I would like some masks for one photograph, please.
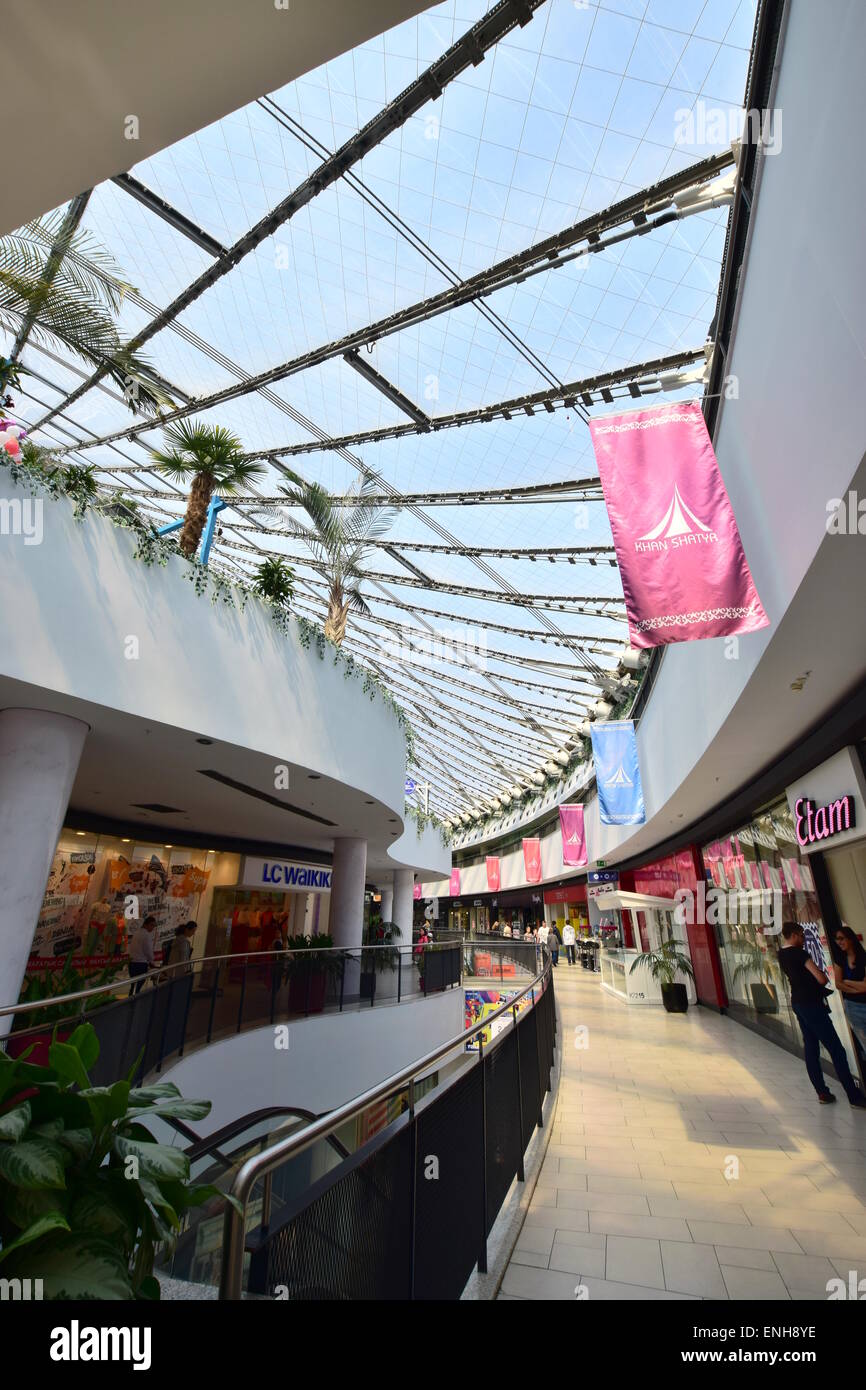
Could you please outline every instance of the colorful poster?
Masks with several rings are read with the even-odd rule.
[[[634,724],[629,720],[592,722],[590,731],[595,769],[601,822],[610,825],[641,824],[645,822],[645,807],[642,789]]]
[[[486,871],[488,890],[492,892],[498,892],[500,888],[500,860],[498,856],[486,856]]]
[[[560,805],[559,813],[562,848],[562,864],[570,866],[578,866],[587,864],[587,851],[584,821],[584,806],[580,804]]]
[[[464,992],[465,1008],[465,1030],[470,1028],[492,1014],[512,997],[514,992],[493,990],[468,990]],[[512,1024],[514,1015],[510,1012],[506,1012],[474,1038],[466,1043],[466,1050],[478,1051],[479,1037],[486,1046],[496,1036]],[[531,995],[525,995],[516,1005],[518,1016],[531,1005]]]
[[[540,883],[542,874],[540,838],[529,838],[522,841],[526,883]]]
[[[755,631],[769,624],[754,585],[735,519],[699,403],[691,402],[666,405],[590,421],[590,430],[614,540],[633,645],[640,648]]]
[[[450,881],[450,897],[456,897],[460,895],[460,870],[456,868],[451,870]]]

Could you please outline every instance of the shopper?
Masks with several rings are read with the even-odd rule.
[[[791,1006],[798,1020],[804,1042],[806,1069],[821,1104],[834,1103],[837,1097],[828,1089],[821,1067],[820,1048],[822,1044],[830,1055],[838,1077],[852,1106],[866,1109],[866,1100],[850,1071],[844,1047],[833,1026],[827,1002],[827,976],[804,950],[804,929],[796,922],[786,921],[782,928],[783,943],[779,953],[779,963],[790,984]]]
[[[132,937],[129,946],[129,958],[128,969],[131,982],[130,997],[139,993],[144,983],[143,976],[154,967],[154,940],[156,921],[155,916],[149,915],[143,921]]]
[[[524,933],[523,939],[526,941],[534,941],[534,935],[532,927],[530,923],[527,923]]]
[[[555,923],[550,925],[547,938],[547,942],[551,955],[552,963],[555,968],[558,964],[559,951],[562,941],[559,931]]]
[[[176,978],[182,975],[191,973],[191,968],[192,942],[198,925],[193,921],[187,921],[176,928],[174,937],[169,947],[165,962],[169,969],[167,973],[169,979]]]
[[[846,926],[840,926],[833,935],[837,950],[834,971],[836,983],[844,1002],[844,1009],[851,1029],[858,1041],[862,1051],[866,1056],[866,952],[854,932]]]
[[[575,939],[575,930],[573,925],[569,922],[564,924],[562,935],[562,939],[566,954],[567,959],[570,966],[576,964]]]
[[[512,935],[512,930],[510,925],[507,922],[502,929],[502,937],[511,939]]]

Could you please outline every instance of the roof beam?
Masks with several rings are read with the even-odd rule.
[[[426,69],[393,100],[310,174],[301,184],[243,235],[129,342],[130,350],[137,350],[166,326],[259,245],[393,133],[430,101],[438,98],[444,89],[490,49],[517,26],[523,26],[545,0],[500,0],[488,13],[462,36],[444,55]],[[68,397],[63,406],[68,406],[101,377],[101,371]],[[50,414],[38,423],[43,426],[51,418]]]
[[[50,249],[40,276],[37,292],[44,291],[47,295],[57,275],[72,238],[79,226],[91,196],[92,190],[88,190],[75,197],[69,204],[56,238]],[[38,318],[38,308],[31,307],[24,316],[9,355],[10,361],[17,362],[23,349]]]
[[[185,215],[128,173],[123,173],[113,177],[111,181],[184,236],[216,259],[227,256],[230,250]]]
[[[431,428],[431,419],[395,386],[373,368],[371,364],[364,362],[355,349],[344,354],[344,361],[388,399],[413,420],[419,432],[429,432]]]

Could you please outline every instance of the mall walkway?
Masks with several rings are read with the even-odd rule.
[[[562,1075],[552,1136],[534,1196],[498,1297],[569,1300],[583,1284],[590,1299],[665,1299],[700,1298],[746,1300],[827,1299],[826,1281],[854,1270],[866,1277],[866,1112],[851,1111],[839,1084],[831,1083],[840,1100],[833,1107],[819,1107],[801,1061],[725,1017],[692,1006],[686,1016],[626,1006],[601,989],[599,978],[561,960],[555,974],[563,1052]]]

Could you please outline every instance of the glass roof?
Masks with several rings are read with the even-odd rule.
[[[609,214],[613,204],[680,173],[684,188],[709,178],[687,172],[720,148],[702,141],[701,107],[735,114],[743,104],[756,0],[547,0],[444,88],[230,266],[219,258],[484,17],[483,0],[448,0],[140,164],[130,176],[182,218],[179,228],[113,180],[93,191],[82,222],[112,253],[136,288],[121,307],[120,331],[135,335],[171,306],[170,320],[141,349],[194,418],[226,425],[250,451],[288,449],[224,516],[210,565],[246,577],[267,553],[287,555],[297,567],[297,611],[322,622],[326,588],[302,541],[284,534],[287,511],[273,502],[287,467],[341,495],[371,469],[396,508],[387,540],[370,550],[363,589],[372,616],[351,615],[344,647],[383,676],[412,719],[416,737],[415,777],[430,783],[430,809],[451,818],[527,779],[572,740],[627,638],[621,587],[586,421],[590,414],[625,408],[658,389],[658,373],[640,365],[684,353],[683,371],[700,366],[716,305],[728,220],[727,206],[698,210],[639,235],[636,221]],[[131,415],[114,386],[28,342],[22,361],[36,373],[19,395],[21,419],[42,424],[39,442],[78,447],[72,458],[97,464],[102,485],[136,493],[157,525],[182,515],[186,493],[148,470],[148,450],[162,442],[159,426]],[[574,234],[559,256],[534,261],[526,278],[485,283],[490,268],[597,215],[604,249],[588,255],[586,237]],[[540,392],[551,400],[424,433],[416,421],[504,405]],[[612,400],[570,401],[565,388],[613,371],[624,374]],[[576,486],[524,500],[484,500],[486,491],[566,482]],[[210,402],[213,395],[288,363],[291,369],[227,402]],[[412,314],[413,306],[453,289],[457,303],[444,312]],[[189,302],[177,298],[216,262],[222,272]],[[664,399],[700,399],[700,379],[676,387]],[[472,295],[459,289],[470,276],[485,276]],[[373,441],[362,436],[380,429],[400,434]],[[461,506],[442,494],[471,494]]]

